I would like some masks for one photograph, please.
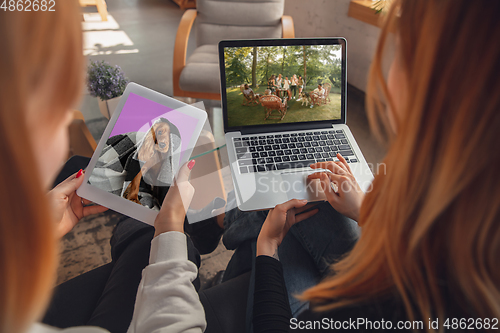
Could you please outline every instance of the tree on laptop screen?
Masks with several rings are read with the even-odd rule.
[[[296,45],[293,46],[233,47],[225,48],[224,53],[226,81],[226,92],[229,127],[283,123],[339,119],[341,118],[341,80],[342,74],[340,45]]]

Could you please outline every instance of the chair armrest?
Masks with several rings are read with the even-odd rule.
[[[283,38],[294,38],[295,36],[294,25],[292,16],[284,15],[282,17],[282,34]]]
[[[180,91],[179,81],[180,79],[181,73],[186,63],[186,55],[188,42],[191,29],[195,19],[197,15],[197,11],[194,9],[190,9],[185,11],[183,15],[179,24],[176,36],[174,48],[173,63],[173,92],[174,96],[179,95],[178,91]]]
[[[92,135],[88,129],[85,123],[84,118],[81,112],[77,110],[73,110],[73,120],[69,127],[69,137],[70,145],[69,157],[76,155],[80,155],[88,157],[92,157],[97,145]]]
[[[84,121],[85,120],[83,114],[78,110],[73,110],[73,117],[74,121],[76,119],[80,119]]]

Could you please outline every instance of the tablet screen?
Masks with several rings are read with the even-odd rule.
[[[141,205],[155,210],[159,210],[170,185],[171,185],[181,163],[189,157],[187,151],[190,141],[196,130],[198,119],[133,93],[130,93],[106,141],[89,178],[88,183],[93,186]]]

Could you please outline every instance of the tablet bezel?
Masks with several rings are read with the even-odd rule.
[[[148,224],[153,225],[158,212],[152,209],[143,206],[89,184],[88,181],[100,155],[118,119],[129,96],[132,93],[197,119],[197,123],[193,134],[186,149],[183,154],[179,164],[180,166],[189,160],[189,159],[205,123],[207,120],[207,116],[206,112],[198,108],[184,103],[135,83],[131,82],[127,86],[101,138],[86,170],[83,183],[76,192],[81,197]]]

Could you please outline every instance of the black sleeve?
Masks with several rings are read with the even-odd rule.
[[[255,264],[255,284],[253,308],[253,321],[254,333],[269,332],[289,332],[290,320],[292,316],[289,304],[288,295],[283,275],[283,269],[281,263],[277,260],[268,256],[257,256]]]

